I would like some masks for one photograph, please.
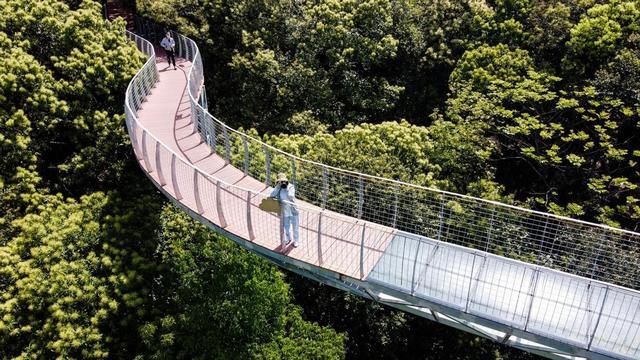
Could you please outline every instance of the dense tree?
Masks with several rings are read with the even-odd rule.
[[[36,210],[13,222],[15,235],[0,242],[0,353],[3,358],[25,357],[104,358],[116,355],[126,346],[132,345],[126,335],[136,330],[136,318],[146,316],[144,304],[149,290],[145,284],[145,277],[154,267],[141,256],[149,250],[144,234],[152,231],[155,225],[147,214],[153,211],[151,198],[137,204],[95,192],[78,200],[64,199],[61,195],[44,197]],[[146,218],[144,225],[140,218]]]
[[[0,150],[0,354],[1,358],[114,358],[170,356],[192,351],[187,357],[205,356],[195,342],[171,343],[170,323],[185,326],[183,315],[191,315],[190,331],[201,330],[197,339],[203,344],[211,344],[216,353],[240,357],[239,351],[257,358],[340,358],[343,354],[343,336],[304,320],[298,308],[291,304],[280,273],[272,266],[231,246],[228,240],[211,241],[203,227],[198,232],[207,239],[185,245],[186,236],[169,215],[160,218],[162,201],[136,165],[125,130],[122,109],[125,87],[142,64],[143,57],[123,33],[123,21],[104,21],[99,3],[92,1],[0,1]],[[184,257],[158,246],[182,236],[183,245],[196,253],[193,258],[224,265],[223,272],[205,275],[192,287],[176,280],[188,280],[189,274],[197,270],[180,261]],[[217,283],[216,292],[202,294],[199,288]],[[160,340],[156,344],[152,328],[158,324],[165,327],[158,330]],[[216,333],[202,318],[221,325]],[[156,250],[167,256],[155,259]],[[166,229],[159,239],[156,229]],[[205,310],[220,311],[213,316]],[[175,311],[183,305],[185,312]],[[235,317],[234,312],[247,310]]]
[[[602,65],[607,63],[619,50],[629,47],[638,48],[640,44],[640,37],[638,25],[640,21],[640,9],[636,1],[615,0],[602,4],[598,4],[588,9],[586,13],[575,26],[571,28],[569,41],[567,42],[568,54],[565,60],[568,68],[582,74],[589,76]]]
[[[0,15],[0,38],[3,43],[3,51],[10,51],[2,57],[6,90],[2,98],[5,111],[10,111],[11,126],[6,130],[8,134],[19,134],[22,138],[13,142],[12,148],[31,163],[15,164],[15,160],[5,166],[8,172],[14,171],[16,165],[26,168],[35,164],[47,185],[70,194],[79,195],[78,188],[106,189],[107,184],[117,184],[122,178],[129,151],[128,141],[122,125],[123,119],[120,113],[127,83],[141,65],[141,56],[122,32],[123,22],[107,22],[102,19],[100,5],[92,1],[83,1],[72,7],[60,1],[9,1],[3,3],[3,10]],[[12,178],[13,174],[4,174],[0,177]],[[10,157],[1,161],[10,161]]]
[[[385,122],[377,125],[367,124],[346,127],[334,133],[320,133],[313,135],[291,135],[267,136],[266,140],[276,147],[290,152],[301,157],[337,167],[409,182],[416,184],[457,191],[470,191],[478,195],[488,195],[491,191],[477,193],[470,189],[479,189],[478,182],[490,183],[493,176],[493,166],[488,162],[492,147],[490,140],[479,136],[481,128],[472,124],[455,127],[449,122],[438,120],[431,126],[426,128],[409,124],[405,121],[397,122]]]
[[[232,7],[217,2],[201,14],[192,6],[176,6],[174,19],[147,7],[145,14],[194,34],[216,65],[207,71],[213,112],[229,123],[257,128],[253,135],[264,134],[267,141],[292,153],[332,165],[523,205],[560,214],[636,229],[640,221],[638,156],[639,82],[637,1],[465,1],[373,1],[360,3],[325,1],[282,1]],[[345,74],[342,69],[352,70],[349,84],[371,84],[380,78],[400,90],[391,98],[369,89],[369,100],[385,106],[374,109],[357,105],[360,92],[328,75]],[[359,40],[394,39],[387,56],[365,57],[367,47]],[[364,31],[358,21],[362,8],[377,15],[377,22],[367,22]],[[364,311],[350,298],[344,305],[364,317]],[[349,354],[370,354],[356,349],[356,339],[347,342]],[[320,300],[309,299],[304,310],[321,308]],[[263,159],[258,151],[250,164],[263,169]],[[400,344],[376,347],[381,353]],[[328,324],[340,324],[338,318],[325,318]],[[273,167],[288,166],[274,158]],[[382,322],[389,313],[373,316]],[[304,169],[299,169],[300,181],[304,182]],[[407,118],[409,123],[387,121]],[[340,50],[349,44],[349,53]],[[523,245],[514,240],[514,249]],[[342,88],[350,90],[345,98]]]
[[[640,139],[640,10],[637,1],[511,0],[226,1],[162,0],[137,2],[140,12],[196,39],[203,52],[211,110],[222,119],[297,155],[340,167],[636,229],[640,223]],[[104,22],[99,4],[88,0],[58,1],[10,0],[0,2],[0,237],[0,357],[257,358],[425,357],[442,358],[527,358],[522,354],[331,289],[292,277],[293,293],[303,309],[291,303],[288,287],[276,269],[161,202],[133,160],[121,113],[125,87],[144,59],[122,33],[123,21]],[[638,262],[635,252],[617,253],[627,263]],[[249,165],[263,168],[260,148]],[[275,156],[273,167],[286,166]]]
[[[148,350],[148,358],[238,358],[275,359],[279,358],[300,359],[332,359],[344,357],[343,338],[330,329],[318,327],[303,321],[298,308],[290,303],[288,286],[277,269],[256,256],[243,250],[229,240],[213,232],[174,207],[166,206],[161,215],[162,226],[160,231],[159,262],[167,271],[158,279],[161,285],[153,296],[158,300],[155,309],[161,311],[157,320],[141,327],[143,341]]]

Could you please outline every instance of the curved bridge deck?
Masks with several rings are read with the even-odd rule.
[[[186,59],[200,60],[195,43],[179,35],[178,71],[166,67],[166,61],[156,59],[151,44],[131,33],[132,40],[151,58],[128,87],[126,105],[127,124],[136,155],[143,170],[168,197],[195,218],[283,266],[338,287],[440,322],[551,358],[640,358],[640,297],[637,291],[561,272],[417,235],[327,210],[309,203],[300,202],[300,246],[282,248],[282,227],[279,216],[259,210],[258,205],[270,192],[271,188],[248,174],[247,169],[235,168],[229,160],[228,139],[226,157],[218,146],[210,144],[203,132],[202,114],[194,102],[206,103],[201,82],[194,84],[192,75],[202,69]]]
[[[300,216],[300,246],[281,248],[280,218],[275,214],[262,211],[258,207],[264,197],[256,194],[269,195],[272,189],[227,163],[203,141],[192,120],[190,103],[186,85],[191,63],[183,59],[177,59],[178,70],[166,66],[164,59],[158,61],[160,79],[138,111],[139,124],[148,130],[155,139],[205,173],[215,178],[253,192],[249,199],[235,188],[221,185],[218,191],[216,182],[202,176],[197,178],[197,186],[178,186],[182,181],[163,181],[162,188],[174,198],[179,198],[184,205],[196,211],[207,220],[244,239],[251,239],[256,244],[275,252],[283,253],[292,258],[355,278],[361,278],[359,262],[351,259],[359,259],[363,226],[366,222],[365,237],[368,255],[362,272],[368,274],[381,257],[396,231],[360,220],[351,222],[340,221],[341,215],[318,208],[308,203],[300,202],[301,208],[314,209],[323,214],[322,219],[302,209]],[[157,169],[171,169],[171,158],[160,156],[160,167],[152,161],[142,161],[141,166],[157,183],[161,183]],[[192,180],[194,172],[192,168],[180,166],[180,162],[174,174],[178,178]],[[149,153],[157,151],[153,142],[144,139]],[[247,213],[251,214],[251,235],[247,221]],[[196,203],[195,188],[197,188],[200,205]],[[221,212],[227,226],[221,226]],[[215,200],[219,195],[221,207]],[[138,142],[143,144],[142,133]]]

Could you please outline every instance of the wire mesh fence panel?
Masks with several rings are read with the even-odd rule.
[[[542,271],[539,275],[534,294],[532,306],[527,324],[527,330],[549,337],[563,339],[563,341],[570,341],[585,347],[588,345],[589,337],[593,332],[601,304],[607,287],[590,283],[588,280],[567,277],[557,273]],[[562,298],[557,297],[562,293]]]
[[[468,310],[473,313],[505,323],[509,323],[519,328],[524,328],[532,299],[531,291],[536,274],[535,270],[522,264],[518,264],[491,257],[487,257],[480,261],[480,267],[476,278],[469,291]]]
[[[590,340],[590,346],[592,349],[614,354],[619,354],[633,358],[640,358],[640,300],[637,295],[626,290],[613,288],[609,287],[605,293],[605,298],[600,311],[600,316],[597,322],[597,328],[593,333]]]

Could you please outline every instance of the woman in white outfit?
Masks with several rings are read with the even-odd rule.
[[[295,194],[295,186],[289,183],[285,173],[279,173],[276,184],[271,194],[271,197],[276,198],[279,202],[281,206],[281,216],[283,216],[284,230],[286,239],[285,246],[292,242],[294,247],[297,247],[299,243],[299,213],[295,205],[296,201]],[[291,227],[293,232],[293,240],[291,236]]]

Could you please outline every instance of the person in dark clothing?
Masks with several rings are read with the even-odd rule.
[[[175,53],[175,41],[172,37],[170,32],[167,32],[166,35],[161,42],[161,45],[165,50],[167,54],[167,59],[170,67],[172,63],[175,71],[176,70]]]

